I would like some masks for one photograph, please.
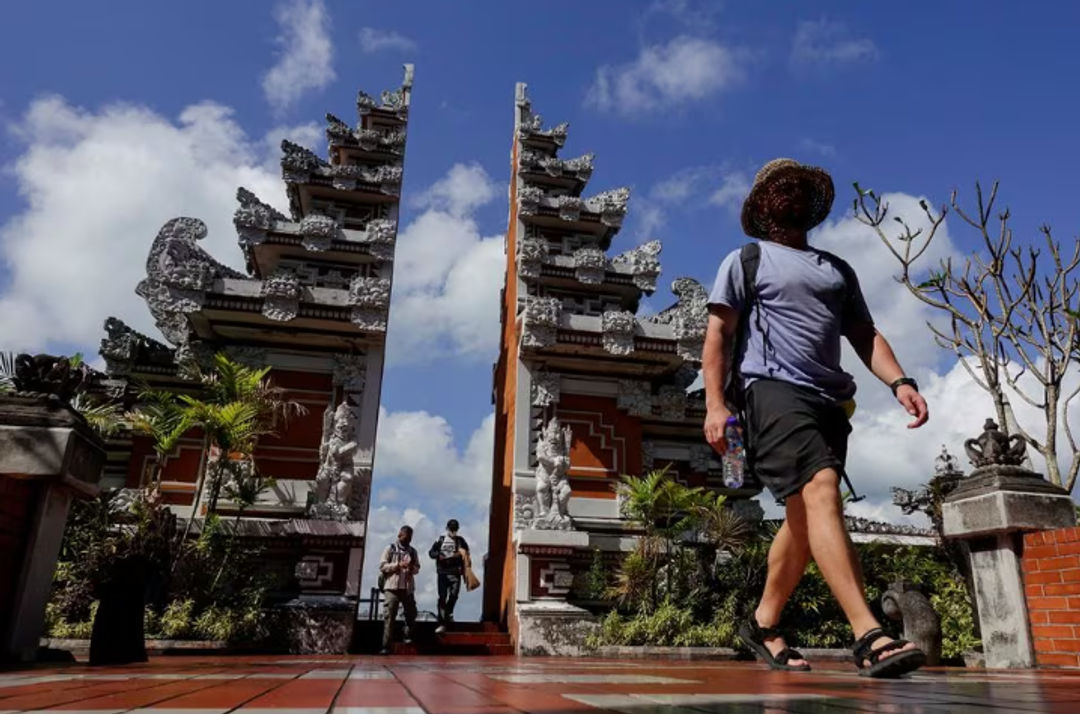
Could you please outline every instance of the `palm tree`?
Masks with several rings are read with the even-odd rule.
[[[192,513],[185,527],[184,536],[188,535],[197,514],[204,491],[208,494],[207,511],[215,512],[227,475],[232,475],[230,492],[245,498],[257,498],[257,492],[265,490],[268,482],[257,474],[252,455],[260,438],[274,434],[277,427],[286,425],[291,418],[307,412],[300,403],[286,399],[286,391],[273,385],[269,378],[270,367],[252,368],[231,360],[226,354],[215,354],[209,369],[199,371],[197,377],[201,388],[198,394],[180,394],[158,390],[145,390],[141,396],[142,405],[131,414],[131,421],[136,429],[151,436],[159,459],[155,471],[155,482],[160,479],[161,469],[182,436],[197,428],[203,435],[203,455],[196,481]],[[247,478],[258,479],[258,484],[241,484]],[[247,468],[239,468],[240,463],[246,464]]]

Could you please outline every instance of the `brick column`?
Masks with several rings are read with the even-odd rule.
[[[1045,666],[1080,668],[1080,528],[1075,527],[1027,534],[1024,538],[1022,565],[1026,596],[1037,665]]]

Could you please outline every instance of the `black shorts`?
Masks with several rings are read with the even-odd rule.
[[[821,469],[834,468],[842,477],[847,453],[847,442],[851,427],[843,406],[807,388],[776,380],[757,380],[748,388],[746,399],[746,435],[748,462],[753,472],[779,503],[783,504],[788,496],[797,493]]]

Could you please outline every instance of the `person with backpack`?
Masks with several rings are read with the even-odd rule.
[[[926,656],[911,643],[886,636],[867,604],[861,570],[844,522],[840,481],[848,483],[845,462],[855,388],[854,378],[841,368],[841,336],[846,338],[872,374],[889,386],[898,402],[913,418],[908,428],[923,426],[929,411],[915,381],[904,373],[887,341],[876,328],[852,268],[840,258],[807,245],[807,232],[824,221],[835,197],[832,179],[824,170],[777,158],[761,168],[742,207],[741,222],[746,235],[759,240],[729,254],[721,264],[709,300],[709,318],[702,360],[707,412],[704,437],[718,452],[725,453],[725,430],[732,415],[740,420],[749,469],[785,508],[787,517],[770,546],[766,584],[760,603],[738,630],[742,641],[774,670],[805,671],[811,669],[801,654],[789,648],[778,626],[783,608],[813,557],[854,631],[853,659],[861,675],[894,678],[924,665]]]
[[[385,618],[381,654],[389,654],[393,636],[393,629],[399,608],[403,608],[405,620],[404,643],[410,643],[417,615],[417,609],[415,597],[415,576],[420,570],[420,561],[416,550],[411,545],[413,530],[409,525],[403,525],[398,532],[397,539],[384,550],[380,563],[379,585],[385,596],[384,614]]]
[[[429,552],[429,556],[436,561],[438,596],[438,614],[439,624],[436,630],[436,634],[442,634],[453,620],[453,612],[460,593],[461,582],[466,570],[466,558],[469,554],[469,547],[464,538],[458,535],[460,526],[456,519],[451,519],[447,522],[446,532],[435,541]]]

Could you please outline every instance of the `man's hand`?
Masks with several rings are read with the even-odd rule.
[[[704,433],[706,440],[718,453],[723,454],[726,452],[726,442],[725,433],[727,422],[732,413],[727,408],[715,408],[707,411],[707,415],[704,424]]]
[[[904,384],[897,389],[896,396],[897,400],[910,415],[914,417],[914,421],[908,424],[908,428],[912,429],[920,427],[928,421],[929,416],[927,403],[920,393],[910,385]]]

